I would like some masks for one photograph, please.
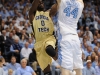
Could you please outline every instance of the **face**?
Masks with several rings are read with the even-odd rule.
[[[25,46],[27,49],[29,44],[27,43],[26,43]]]
[[[15,43],[19,43],[19,39],[15,39]]]
[[[29,43],[32,43],[32,39],[29,39]]]
[[[6,35],[6,31],[5,30],[1,33],[5,36]]]
[[[87,49],[89,53],[90,51],[91,53],[92,49],[89,45]]]
[[[27,63],[26,59],[25,61],[24,59],[21,63],[21,65],[24,69],[26,67]]]
[[[9,37],[13,37],[13,33],[11,33],[10,32]]]
[[[91,60],[91,56],[89,56],[88,55],[87,60]]]
[[[92,55],[90,56],[95,57],[96,56],[95,52],[92,52]]]
[[[91,66],[91,62],[88,62],[87,65],[88,68],[92,67]]]
[[[40,0],[37,10],[39,11],[43,11],[44,9],[44,3],[41,1]]]
[[[12,56],[11,63],[15,64],[16,63],[16,59],[17,58],[13,57]]]

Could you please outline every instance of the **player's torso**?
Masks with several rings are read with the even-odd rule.
[[[42,12],[37,11],[33,21],[34,32],[36,41],[40,41],[52,35],[54,30],[54,29],[53,23],[50,17],[49,16],[49,12],[45,12],[41,11]]]
[[[84,6],[82,3],[76,0],[61,0],[60,7],[59,7],[58,22],[59,22],[59,25],[62,31],[62,32],[65,32],[65,31],[69,33],[73,33],[74,34],[74,31],[76,31],[76,28],[77,28],[77,23],[80,17],[81,17],[82,11]],[[64,31],[64,30],[66,30]],[[62,29],[63,29],[63,30]]]

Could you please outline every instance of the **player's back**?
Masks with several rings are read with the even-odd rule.
[[[77,30],[77,25],[78,21],[81,16],[84,5],[80,2],[77,0],[61,0],[61,2],[59,8],[58,20],[60,31],[60,32],[62,35],[65,34],[69,34],[69,33],[73,34],[77,34],[76,28]]]
[[[52,20],[49,15],[49,11],[46,12],[42,11],[37,11],[33,21],[33,25],[35,37],[36,43],[38,41],[42,41],[49,37],[53,35],[54,28]]]

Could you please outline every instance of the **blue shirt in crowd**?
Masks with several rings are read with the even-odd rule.
[[[18,74],[16,75],[33,75],[31,74],[35,71],[29,66],[26,66],[26,68],[21,68],[23,67],[18,68],[16,73]]]
[[[91,57],[92,52],[84,51],[85,57],[86,57],[90,55]]]
[[[83,75],[96,75],[96,74],[95,70],[92,66],[89,70],[86,66],[83,70]]]
[[[32,49],[34,48],[34,44],[32,42],[31,45],[30,43],[28,47]]]
[[[96,75],[100,75],[100,66],[97,66],[95,67]]]
[[[8,63],[10,64],[6,65],[6,70],[11,69],[14,71],[15,71],[20,67],[21,67],[19,63],[14,63],[16,64]]]

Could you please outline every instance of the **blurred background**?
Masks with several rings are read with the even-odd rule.
[[[6,75],[9,73],[9,69],[13,70],[11,75],[16,75],[16,70],[21,66],[20,61],[22,58],[26,58],[28,60],[28,64],[27,65],[32,67],[32,68],[37,74],[38,75],[43,75],[43,73],[40,68],[37,62],[36,58],[36,54],[34,50],[34,44],[35,42],[34,37],[32,32],[32,28],[29,22],[29,19],[28,14],[29,10],[32,5],[30,1],[31,0],[0,0],[0,73],[4,72],[1,74],[0,75]],[[78,34],[81,42],[82,52],[83,50],[82,57],[84,67],[83,71],[83,75],[100,75],[100,0],[83,0],[84,2],[84,9],[81,18],[79,19],[77,31]],[[53,60],[51,67],[52,73],[54,75],[60,75],[60,67],[58,63],[57,65],[57,62]],[[43,0],[43,1],[45,5],[45,10],[47,10],[57,1],[53,0]],[[56,32],[57,18],[57,13],[53,18],[55,30],[55,35],[57,36]],[[11,63],[17,64],[17,66],[11,65]],[[26,47],[27,49],[27,50],[25,49]],[[87,61],[90,60],[92,61]]]

